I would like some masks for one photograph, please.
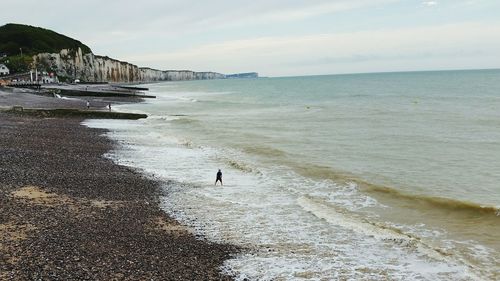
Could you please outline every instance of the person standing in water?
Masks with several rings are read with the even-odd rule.
[[[88,110],[90,107],[90,103],[88,99],[86,102],[86,106]]]
[[[216,175],[216,178],[215,185],[217,185],[217,182],[220,181],[222,187],[223,183],[222,182],[222,173],[220,169],[219,169]]]

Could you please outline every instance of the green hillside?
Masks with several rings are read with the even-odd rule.
[[[87,46],[76,40],[47,29],[26,25],[10,23],[0,27],[0,54],[5,54],[8,56],[15,56],[20,54],[20,49],[22,48],[23,55],[33,55],[46,52],[52,53],[56,53],[63,49],[72,49],[76,50],[79,46],[82,49],[83,53],[91,53],[91,49]]]

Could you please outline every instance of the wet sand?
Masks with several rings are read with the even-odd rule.
[[[115,164],[102,156],[116,144],[102,135],[104,130],[86,128],[80,124],[81,118],[40,118],[10,115],[0,112],[0,280],[232,280],[220,272],[220,265],[238,250],[233,246],[210,243],[196,237],[185,227],[166,215],[159,207],[159,195],[165,195],[160,183],[148,178],[129,168]],[[41,107],[74,107],[76,101],[62,105],[59,99],[33,97],[29,95],[24,106]],[[13,105],[13,100],[0,93],[0,106]]]

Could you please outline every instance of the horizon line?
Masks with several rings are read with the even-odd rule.
[[[500,72],[500,67],[496,68],[475,68],[453,69],[445,69],[423,70],[418,70],[386,71],[360,72],[333,73],[329,74],[314,74],[296,75],[274,76],[262,76],[257,78],[290,78],[299,77],[322,76],[330,76],[353,75],[376,74],[384,74],[407,73],[431,72],[449,72],[472,71],[484,71],[499,70]]]

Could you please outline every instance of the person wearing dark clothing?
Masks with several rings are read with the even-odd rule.
[[[217,185],[217,182],[220,181],[222,187],[223,183],[222,182],[222,173],[220,169],[219,169],[216,175],[216,178],[215,185]]]

